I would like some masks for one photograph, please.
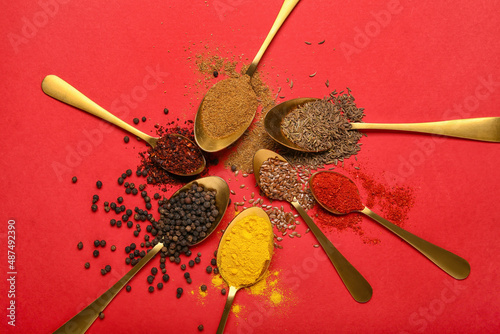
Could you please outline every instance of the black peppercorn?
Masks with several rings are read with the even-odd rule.
[[[98,250],[94,250],[93,252],[93,256],[96,257],[100,256],[99,255],[99,251]]]
[[[106,245],[106,241],[105,240],[101,240],[100,242],[100,246],[103,247],[107,246]]]
[[[148,289],[149,292],[152,293],[154,292],[154,286],[149,286]]]
[[[214,70],[213,75],[216,79],[218,76],[218,71]]]
[[[151,274],[154,275],[156,275],[158,273],[158,269],[155,267],[154,266],[151,270]]]
[[[168,108],[164,108],[164,113],[166,116],[169,112],[169,109]]]
[[[147,277],[147,282],[150,284],[152,284],[154,280],[154,276],[150,275]]]
[[[80,242],[77,244],[77,247],[80,251],[83,247],[83,244],[84,243]]]
[[[138,118],[134,118],[133,121],[134,124],[138,124],[139,123],[139,119]]]
[[[96,212],[98,208],[96,204],[92,204],[91,208],[93,212]]]
[[[77,182],[77,177],[75,176],[72,177],[72,182],[75,183]]]
[[[188,263],[189,267],[194,267],[195,263],[193,260],[190,260]]]
[[[110,272],[111,270],[111,266],[110,265],[106,265],[104,269],[105,269],[106,272]]]
[[[169,275],[168,274],[164,274],[162,277],[162,278],[164,282],[168,282],[169,280]]]
[[[211,272],[212,274],[212,267],[211,266],[207,266],[206,268],[206,272],[210,274]]]
[[[226,295],[226,290],[224,287],[221,291],[222,296],[223,295]]]
[[[200,331],[203,331],[204,330],[204,326],[200,324],[198,327],[199,332]]]
[[[100,245],[100,241],[99,240],[95,240],[94,242],[94,246],[97,247]]]
[[[207,291],[207,287],[204,283],[203,286],[202,284],[200,288],[201,290],[202,291],[204,292]]]
[[[130,137],[126,136],[124,138],[124,142],[127,143],[128,143],[130,139],[128,138]]]
[[[100,189],[102,188],[102,182],[101,181],[97,181],[96,184],[97,188]]]
[[[144,115],[141,120],[143,121],[141,122],[145,122],[147,119]]]
[[[163,287],[163,283],[159,282],[157,285],[157,287],[160,291]]]
[[[131,286],[129,285],[126,286],[126,291],[129,292],[131,291]]]
[[[90,263],[88,262],[86,262],[84,266],[87,270],[88,269],[90,268]]]

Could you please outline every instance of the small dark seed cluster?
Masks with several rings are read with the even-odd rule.
[[[160,254],[162,258],[169,258],[171,262],[180,263],[180,254],[190,254],[189,246],[196,243],[206,237],[216,219],[219,214],[216,204],[216,191],[206,189],[201,185],[194,183],[189,190],[180,192],[180,193],[168,200],[159,200],[159,206],[160,219],[152,224],[151,234],[156,237],[152,242],[153,246],[160,242],[164,245]]]

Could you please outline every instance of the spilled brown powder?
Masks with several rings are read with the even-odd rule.
[[[213,138],[224,138],[242,129],[247,127],[252,120],[258,107],[257,97],[250,83],[250,77],[245,74],[237,78],[228,78],[217,83],[209,90],[201,106],[200,115],[203,127],[207,135]]]

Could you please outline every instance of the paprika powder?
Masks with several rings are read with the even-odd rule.
[[[364,208],[356,185],[348,178],[339,173],[327,171],[315,173],[313,176],[310,183],[313,193],[318,201],[325,206],[333,211],[344,214],[354,211],[362,210]]]

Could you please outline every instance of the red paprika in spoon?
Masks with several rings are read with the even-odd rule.
[[[363,210],[364,206],[361,201],[360,195],[356,186],[350,179],[336,172],[320,172],[313,176],[310,183],[313,193],[319,202],[326,206],[331,210],[341,214],[346,214],[350,212]]]

